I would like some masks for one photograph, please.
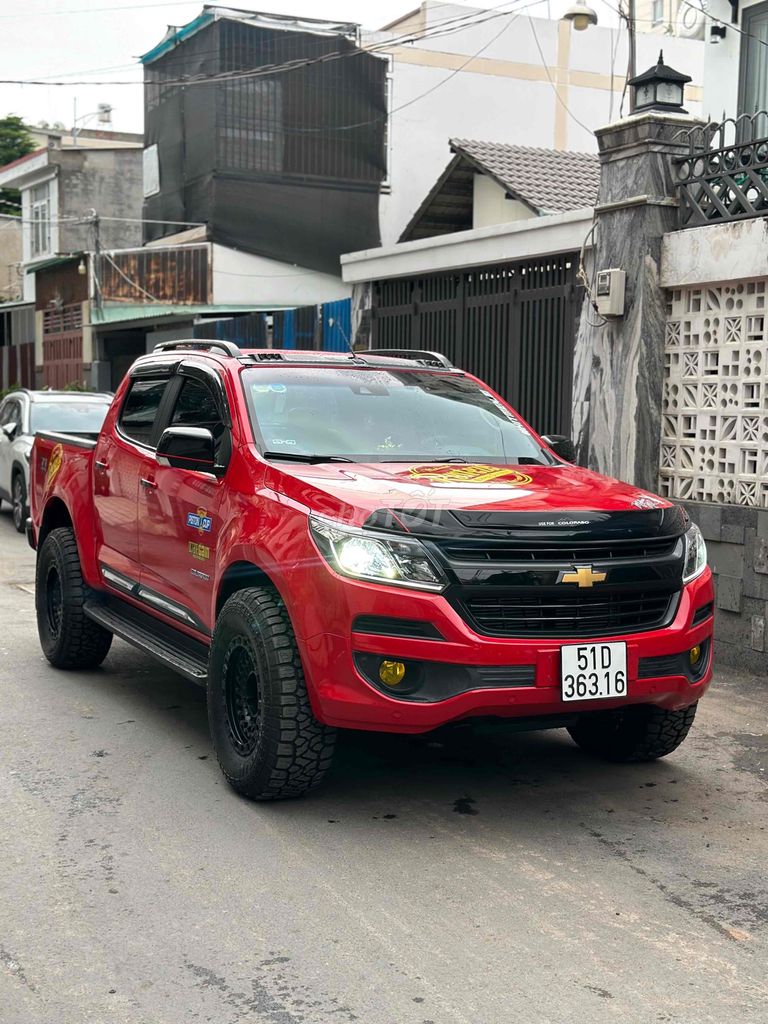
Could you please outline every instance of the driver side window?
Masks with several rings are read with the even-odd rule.
[[[223,464],[227,461],[230,443],[229,431],[225,426],[217,403],[211,390],[202,382],[194,378],[186,377],[177,398],[169,426],[185,426],[209,429],[213,436],[216,461]]]

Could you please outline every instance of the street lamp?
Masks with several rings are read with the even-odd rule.
[[[629,52],[628,69],[628,80],[632,79],[636,74],[635,4],[636,0],[620,0],[618,11],[619,16],[627,25]],[[586,5],[586,0],[577,0],[563,15],[561,20],[572,22],[574,29],[578,31],[583,31],[591,25],[596,25],[598,20],[596,12]],[[626,2],[626,10],[624,10],[624,2]]]
[[[78,122],[84,122],[94,117],[98,118],[99,123],[106,124],[111,123],[113,107],[107,103],[99,103],[96,110],[85,115],[77,116],[77,102],[75,98],[74,103],[74,112],[72,134],[72,142],[73,146],[77,146],[77,142]]]
[[[686,113],[683,108],[684,90],[685,84],[691,81],[691,77],[680,73],[664,64],[663,52],[660,51],[657,65],[629,80],[628,84],[633,90],[633,111],[637,113],[653,110]]]
[[[597,14],[592,8],[587,6],[586,0],[577,0],[562,16],[562,20],[571,22],[575,31],[585,31],[589,26],[598,24]]]

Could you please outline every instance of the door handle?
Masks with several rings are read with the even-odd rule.
[[[144,478],[140,478],[140,483],[143,488],[150,490],[155,490],[157,487],[157,482]]]

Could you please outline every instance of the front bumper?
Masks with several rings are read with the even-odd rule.
[[[714,594],[710,569],[683,589],[674,620],[665,628],[603,639],[627,642],[628,694],[625,698],[563,703],[560,687],[561,647],[580,640],[490,638],[476,634],[442,596],[343,580],[343,601],[317,602],[309,619],[314,625],[326,618],[335,628],[308,633],[297,632],[315,715],[326,724],[339,727],[408,733],[424,732],[457,720],[475,716],[523,717],[562,716],[646,702],[675,711],[696,702],[708,687],[711,677],[713,614],[692,625],[696,611],[714,603]],[[395,699],[371,685],[360,671],[360,654],[410,661],[443,663],[447,672],[466,665],[469,677],[486,679],[481,689],[470,689],[441,700],[421,700],[418,694]],[[429,622],[441,637],[394,636],[353,630],[353,623],[361,616]],[[697,644],[705,645],[706,667],[698,680],[693,681],[682,672],[682,661],[675,658]],[[515,686],[486,684],[501,667],[509,668]],[[649,665],[660,671],[680,674],[649,675]],[[599,643],[602,638],[589,637],[588,643]]]

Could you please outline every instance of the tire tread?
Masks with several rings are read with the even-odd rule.
[[[234,771],[226,765],[216,743],[218,764],[231,786],[245,796],[263,801],[284,799],[301,795],[319,786],[331,763],[335,744],[335,731],[316,720],[311,708],[302,665],[291,622],[284,604],[273,589],[252,587],[238,591],[228,599],[219,617],[213,634],[211,648],[213,653],[232,615],[240,615],[249,623],[252,636],[261,637],[270,678],[271,701],[264,724],[264,746],[270,751],[257,770]],[[211,720],[212,735],[217,735]]]
[[[38,624],[46,613],[45,607],[39,604],[45,599],[43,591],[45,585],[44,572],[46,568],[48,550],[52,548],[53,556],[57,563],[62,587],[63,613],[66,617],[64,635],[52,644],[46,642],[41,629],[41,641],[45,656],[54,667],[62,669],[90,669],[98,667],[103,661],[110,649],[113,637],[111,633],[87,617],[84,610],[85,603],[91,591],[83,579],[76,539],[71,528],[61,527],[51,531],[46,538],[40,552],[36,584],[36,601],[38,605]]]

